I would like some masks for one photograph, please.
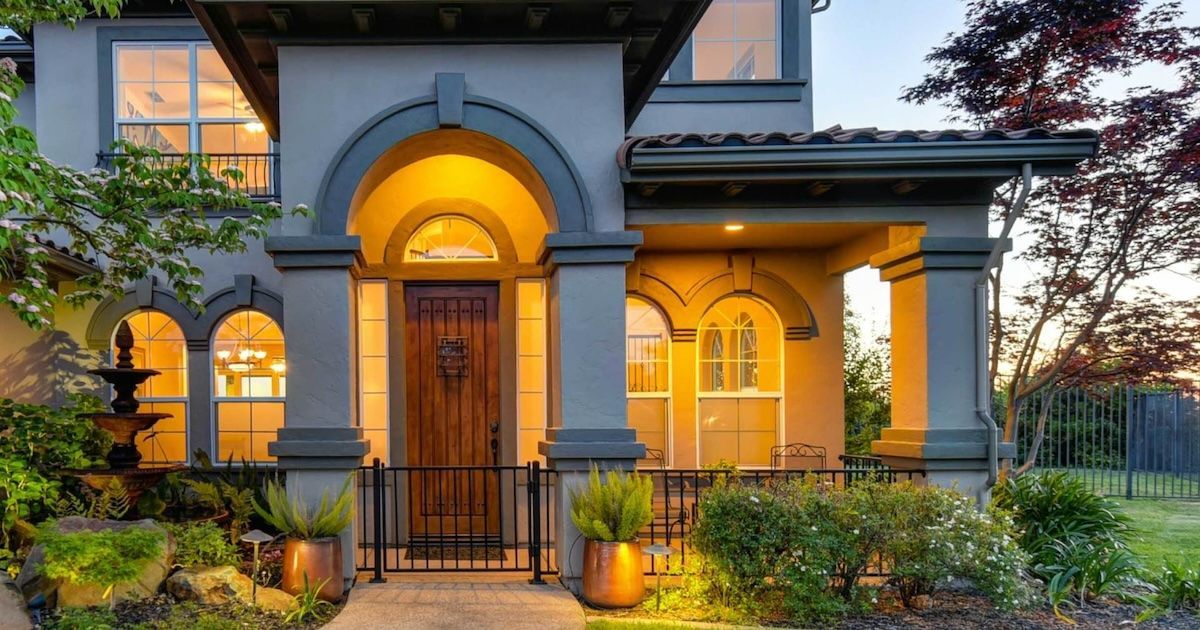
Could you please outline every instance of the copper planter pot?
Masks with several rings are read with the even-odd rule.
[[[584,547],[583,586],[583,597],[591,605],[602,608],[626,608],[638,605],[645,597],[645,588],[641,547],[637,541],[627,542],[607,542],[587,540]]]
[[[288,537],[285,542],[283,557],[282,590],[290,594],[297,595],[304,591],[305,575],[311,588],[324,582],[318,594],[319,598],[334,603],[341,599],[343,591],[342,560],[342,551],[339,537],[333,537],[302,540]]]

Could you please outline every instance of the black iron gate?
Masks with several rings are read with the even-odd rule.
[[[373,574],[372,581],[383,581],[385,573],[416,572],[529,572],[536,583],[545,575],[557,573],[554,551],[554,525],[553,512],[556,471],[542,468],[537,460],[522,466],[413,466],[383,467],[377,458],[372,466],[359,468],[359,543],[356,556],[356,569]]]

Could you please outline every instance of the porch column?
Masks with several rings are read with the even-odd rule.
[[[609,232],[601,233],[557,233],[546,236],[541,259],[549,272],[550,421],[546,441],[539,444],[539,452],[547,458],[548,465],[559,472],[554,499],[557,562],[563,584],[578,592],[582,566],[583,542],[569,517],[571,489],[585,482],[592,463],[602,468],[633,469],[646,450],[636,439],[635,430],[627,427],[625,356],[625,323],[626,265],[633,261],[635,249],[642,243],[642,235],[636,232]]]
[[[892,411],[891,424],[872,445],[872,451],[893,467],[927,469],[926,482],[945,486],[956,485],[961,492],[982,501],[987,500],[987,431],[975,414],[975,385],[976,381],[974,285],[995,242],[994,238],[917,237],[870,257],[870,264],[880,270],[880,279],[891,283],[891,319]]]
[[[353,269],[361,260],[359,236],[281,236],[267,238],[266,250],[273,255],[275,265],[283,274],[284,318],[288,385],[286,395],[285,427],[278,431],[278,440],[268,444],[268,452],[278,459],[279,468],[285,471],[288,494],[315,508],[326,490],[332,497],[340,490],[346,478],[360,466],[369,446],[356,424],[355,317]],[[355,529],[352,525],[341,533],[344,573],[347,587],[354,575]]]

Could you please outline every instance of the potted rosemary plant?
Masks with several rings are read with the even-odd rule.
[[[608,471],[603,481],[597,468],[593,465],[586,488],[571,490],[571,519],[586,540],[584,549],[583,596],[590,604],[604,608],[630,607],[639,604],[645,595],[642,556],[636,533],[652,521],[652,504],[653,482],[651,478],[633,473]]]
[[[254,500],[255,511],[271,526],[286,536],[283,559],[282,590],[294,595],[302,593],[308,583],[321,585],[318,596],[326,601],[335,602],[341,599],[343,560],[339,534],[352,524],[352,505],[351,476],[347,478],[337,497],[331,500],[328,491],[323,494],[320,504],[314,511],[301,502],[290,500],[283,486],[276,481],[268,481],[264,490],[265,507]]]

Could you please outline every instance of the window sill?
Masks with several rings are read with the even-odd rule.
[[[803,100],[803,93],[809,81],[802,79],[776,79],[770,80],[673,81],[662,82],[655,90],[650,99],[651,103],[719,102],[725,103],[746,102],[798,102]]]

